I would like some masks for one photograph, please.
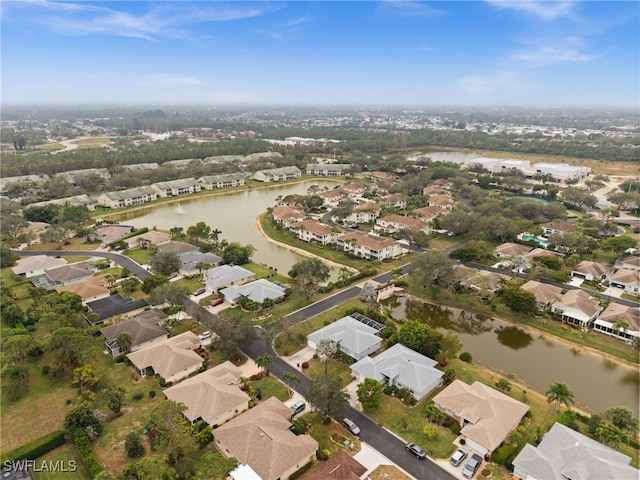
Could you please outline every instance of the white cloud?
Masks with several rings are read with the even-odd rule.
[[[568,48],[562,48],[550,46],[527,52],[514,53],[511,58],[529,63],[541,65],[544,64],[570,62],[588,62],[602,57],[602,54],[590,54],[582,52],[576,49]]]
[[[196,77],[182,74],[162,73],[156,74],[146,74],[131,80],[135,83],[147,86],[166,87],[193,86],[197,86],[204,85],[204,82],[200,79]]]
[[[405,0],[385,0],[380,5],[377,12],[384,15],[397,16],[439,16],[447,13],[446,11],[434,8],[421,1]]]
[[[576,2],[570,1],[511,0],[510,0],[484,0],[488,3],[500,9],[508,9],[534,16],[544,20],[555,20],[561,18],[567,18],[572,16]]]

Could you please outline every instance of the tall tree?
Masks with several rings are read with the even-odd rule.
[[[380,403],[380,399],[383,388],[381,383],[375,379],[365,378],[364,382],[359,384],[357,388],[357,396],[362,405],[366,409],[370,409],[377,408]]]
[[[319,289],[321,283],[325,282],[329,278],[330,268],[318,258],[314,257],[313,258],[305,259],[295,264],[289,272],[289,276],[294,279],[296,285],[308,301]]]
[[[563,382],[558,381],[551,384],[547,392],[546,391],[547,402],[550,403],[554,402],[556,406],[556,410],[559,411],[560,405],[563,404],[566,406],[568,406],[574,402],[574,395],[567,384]]]
[[[325,365],[324,373],[325,377],[328,373],[328,362],[333,355],[335,355],[338,350],[338,345],[335,341],[328,339],[324,339],[317,343],[316,351],[319,358]]]
[[[257,357],[255,361],[256,365],[257,366],[262,369],[265,375],[268,376],[270,367],[273,362],[273,356],[267,354]]]
[[[417,258],[411,265],[411,272],[422,276],[423,280],[423,287],[429,287],[432,283],[441,284],[446,284],[453,271],[453,262],[441,251],[434,250],[426,253]]]
[[[48,342],[46,348],[52,355],[56,362],[64,367],[72,379],[74,370],[80,365],[83,355],[87,353],[87,347],[90,342],[90,338],[85,331],[72,327],[63,327],[56,330]]]
[[[348,394],[342,391],[341,380],[326,376],[311,380],[311,385],[305,396],[325,420],[332,418],[339,418],[348,402]]]
[[[294,382],[299,384],[301,380],[299,374],[294,373],[290,371],[285,371],[282,377],[282,380],[288,385],[290,389],[289,396],[292,397],[294,392],[293,387]]]
[[[162,275],[167,276],[172,273],[177,272],[181,265],[180,259],[176,253],[167,251],[157,253],[150,258],[149,262],[153,269]]]

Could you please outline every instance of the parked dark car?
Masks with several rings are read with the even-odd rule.
[[[419,459],[423,459],[427,456],[423,449],[419,446],[413,443],[408,443],[404,446],[409,452],[413,454]]]
[[[206,288],[198,288],[193,294],[194,296],[198,296],[204,294],[206,290],[204,289]]]

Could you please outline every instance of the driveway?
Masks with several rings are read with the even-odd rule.
[[[365,442],[361,442],[361,450],[352,457],[368,469],[363,477],[368,479],[368,475],[380,465],[390,465],[394,466],[410,477],[415,478],[407,472],[403,470],[381,453]]]

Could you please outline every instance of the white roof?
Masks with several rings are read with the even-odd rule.
[[[226,297],[233,300],[242,296],[258,303],[262,303],[267,299],[277,299],[282,298],[285,294],[285,288],[279,286],[265,279],[259,279],[259,280],[241,285],[233,286],[220,290],[220,293]]]
[[[308,340],[316,344],[323,340],[331,340],[340,344],[344,349],[357,354],[365,352],[372,347],[381,343],[381,339],[377,334],[378,330],[359,321],[350,316],[347,316],[308,335]]]
[[[209,288],[214,289],[227,285],[233,282],[245,279],[254,276],[254,273],[239,266],[223,265],[207,270],[206,275],[207,281],[206,283]]]

